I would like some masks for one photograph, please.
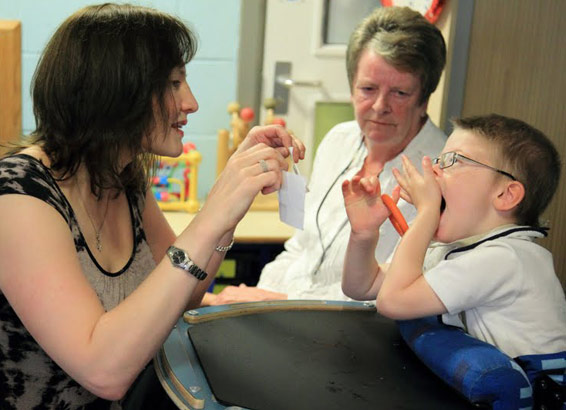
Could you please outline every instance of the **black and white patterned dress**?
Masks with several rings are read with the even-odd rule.
[[[47,203],[57,210],[66,222],[73,236],[76,250],[82,269],[98,296],[106,310],[112,309],[135,289],[155,266],[154,261],[143,230],[141,214],[144,206],[144,194],[129,195],[128,200],[133,229],[134,245],[132,253],[126,265],[118,272],[106,272],[96,261],[81,232],[73,210],[47,168],[39,160],[24,154],[17,154],[0,160],[0,195],[20,194],[35,197]],[[56,364],[50,359],[25,328],[0,289],[0,409],[33,409],[120,408],[119,404],[107,402],[97,398],[74,381]],[[0,215],[0,218],[9,218],[9,215]]]

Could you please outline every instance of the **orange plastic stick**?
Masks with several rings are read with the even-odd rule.
[[[409,227],[402,214],[393,200],[389,195],[383,194],[381,197],[383,202],[390,212],[389,218],[392,224],[401,237],[407,231]]]

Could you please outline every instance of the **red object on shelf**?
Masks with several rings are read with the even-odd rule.
[[[188,153],[188,152],[196,149],[196,145],[195,144],[191,142],[188,142],[183,145],[183,151],[184,153]]]
[[[284,119],[279,117],[275,117],[272,123],[275,124],[280,125],[284,127],[286,126],[286,123]]]
[[[241,109],[240,114],[240,118],[245,121],[248,122],[253,120],[255,116],[255,114],[252,108],[248,107],[245,107]]]
[[[443,9],[445,4],[445,0],[414,0],[410,2],[395,0],[381,0],[381,4],[385,7],[396,6],[403,6],[407,5],[411,8],[415,10],[420,12],[430,23],[434,24],[438,19]]]

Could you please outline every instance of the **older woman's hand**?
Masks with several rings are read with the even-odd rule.
[[[252,128],[246,137],[239,146],[237,152],[239,152],[247,150],[255,145],[262,143],[279,151],[285,158],[289,156],[289,147],[293,147],[293,160],[295,163],[304,158],[305,150],[304,144],[298,139],[291,134],[283,127],[279,125],[271,125],[267,126],[257,126]]]

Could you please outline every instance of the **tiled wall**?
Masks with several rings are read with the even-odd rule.
[[[188,81],[199,104],[199,111],[189,117],[189,123],[185,129],[185,140],[194,142],[203,157],[199,174],[199,198],[204,198],[214,182],[216,165],[216,133],[219,128],[229,128],[229,116],[226,111],[227,104],[236,99],[240,16],[241,0],[145,0],[129,2],[158,8],[180,17],[196,31],[199,41],[199,48],[197,54],[187,67]],[[98,2],[94,0],[19,0],[15,1],[0,0],[0,19],[11,19],[20,20],[22,25],[22,122],[23,132],[27,134],[35,128],[30,95],[30,82],[41,52],[48,39],[62,21],[80,7]]]

